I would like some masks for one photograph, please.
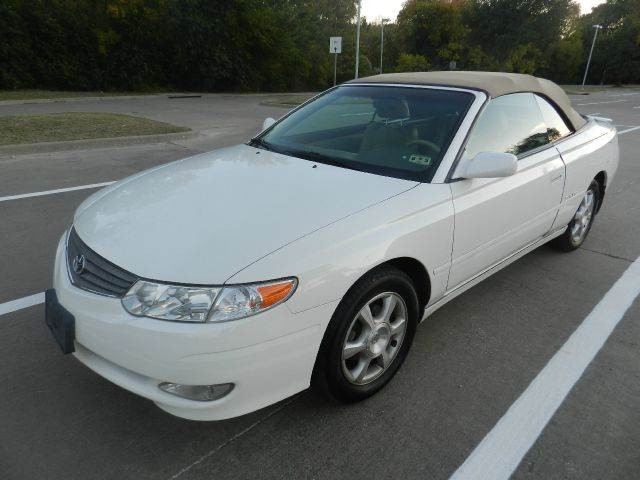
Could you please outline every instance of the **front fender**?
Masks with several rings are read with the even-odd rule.
[[[451,247],[453,239],[454,216],[450,187],[446,184],[422,184],[417,187],[371,207],[302,238],[274,252],[239,272],[229,279],[226,283],[242,283],[291,276],[299,277],[298,291],[286,302],[291,311],[295,313],[340,299],[354,283],[368,271],[389,260],[401,257],[414,258],[423,264],[429,273],[431,288],[431,303],[441,297],[445,290],[451,258]]]

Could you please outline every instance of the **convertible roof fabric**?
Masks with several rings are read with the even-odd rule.
[[[561,87],[548,80],[524,74],[497,72],[459,71],[433,71],[431,72],[416,72],[384,74],[352,80],[345,83],[384,83],[443,86],[463,88],[483,91],[493,98],[512,93],[523,92],[531,92],[538,93],[552,100],[570,122],[576,130],[583,126],[586,122],[584,118],[574,110],[567,95]]]

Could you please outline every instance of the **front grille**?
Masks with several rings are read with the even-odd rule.
[[[100,256],[86,245],[72,228],[68,238],[67,249],[67,261],[69,274],[73,284],[81,289],[103,295],[114,297],[122,297],[137,280],[137,276],[113,264]]]

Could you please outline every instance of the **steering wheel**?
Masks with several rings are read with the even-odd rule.
[[[406,145],[407,147],[411,147],[415,146],[424,147],[434,156],[436,156],[440,153],[441,149],[438,145],[430,141],[421,139],[410,140]]]

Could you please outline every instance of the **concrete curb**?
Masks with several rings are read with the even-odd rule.
[[[161,143],[180,140],[185,140],[197,137],[200,133],[197,131],[186,131],[166,134],[116,137],[112,138],[103,138],[80,140],[8,145],[0,146],[0,156],[45,153],[78,150],[119,147],[134,145],[139,145]]]
[[[66,103],[72,103],[88,101],[103,101],[120,100],[143,99],[165,96],[168,94],[149,94],[147,95],[126,95],[104,96],[70,97],[65,97],[46,99],[33,99],[11,100],[6,100],[0,101],[0,106],[6,106],[28,104]]]

